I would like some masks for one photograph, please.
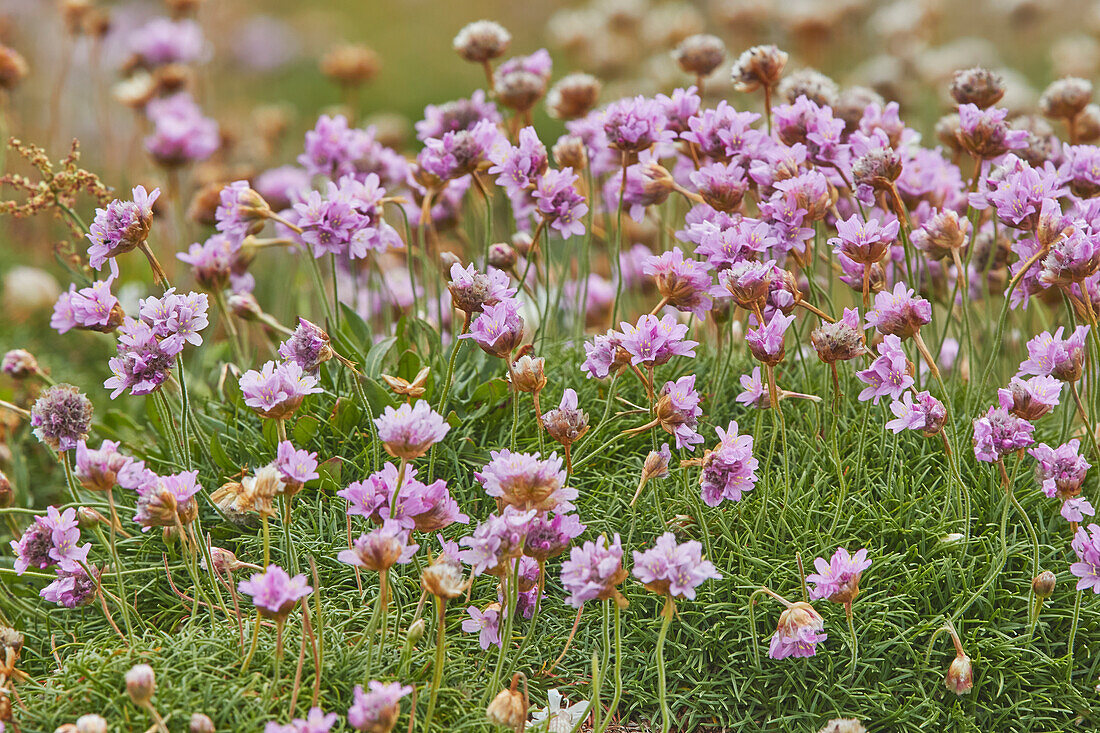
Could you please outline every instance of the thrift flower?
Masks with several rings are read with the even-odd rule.
[[[1035,472],[1037,480],[1041,482],[1041,488],[1046,496],[1066,499],[1074,497],[1080,493],[1087,470],[1092,466],[1079,454],[1080,440],[1073,439],[1055,449],[1042,442],[1027,451],[1037,460]]]
[[[263,417],[271,419],[284,419],[292,415],[297,409],[306,395],[324,391],[317,385],[318,381],[315,377],[304,373],[302,367],[294,362],[278,363],[268,360],[260,371],[250,370],[240,377],[240,386],[246,405]]]
[[[768,656],[773,659],[783,659],[789,657],[810,657],[816,654],[818,644],[826,640],[828,635],[823,632],[823,619],[810,604],[803,602],[796,602],[787,607],[780,616],[776,631],[770,642]]]
[[[88,250],[89,264],[93,269],[100,270],[107,261],[132,250],[146,242],[152,224],[153,204],[159,196],[159,189],[155,189],[149,194],[144,187],[140,185],[132,189],[132,201],[114,200],[104,208],[97,209],[87,237],[91,244]]]
[[[652,592],[677,598],[695,599],[696,588],[707,579],[718,579],[722,577],[712,563],[702,558],[702,546],[697,540],[678,544],[673,533],[667,531],[658,538],[654,547],[643,552],[633,551],[634,575]]]
[[[814,564],[817,571],[806,576],[806,582],[812,584],[810,591],[811,599],[825,598],[832,602],[850,604],[859,593],[859,581],[863,572],[871,566],[871,561],[867,559],[867,549],[861,549],[852,556],[844,547],[837,550],[829,561],[819,557],[815,559]]]
[[[1064,501],[1061,508],[1060,513],[1063,518],[1072,523],[1079,523],[1084,521],[1084,516],[1092,516],[1096,513],[1089,501],[1083,497],[1075,497]]]
[[[93,408],[90,400],[73,385],[61,383],[50,387],[37,399],[31,409],[30,423],[37,438],[55,451],[64,452],[77,447],[87,436],[90,429]]]
[[[901,340],[897,335],[889,334],[884,337],[883,342],[877,346],[879,355],[869,368],[855,373],[858,379],[868,385],[858,396],[859,401],[872,400],[877,405],[880,398],[887,395],[894,399],[900,398],[903,393],[916,383],[911,373],[912,367],[901,347]]]
[[[367,683],[370,691],[365,693],[361,685],[356,685],[353,691],[353,702],[348,711],[347,717],[349,725],[358,731],[369,733],[389,733],[393,728],[400,713],[400,699],[412,691],[412,687],[394,683],[385,684],[372,680]]]
[[[931,322],[931,305],[929,301],[914,296],[914,291],[906,287],[904,283],[898,282],[892,292],[886,291],[875,294],[874,308],[866,314],[867,325],[875,327],[881,334],[892,334],[904,339],[915,335],[923,325]]]
[[[1067,340],[1062,338],[1064,328],[1060,327],[1052,334],[1044,331],[1027,342],[1029,358],[1020,363],[1019,375],[1050,375],[1062,381],[1071,382],[1080,378],[1083,369],[1085,342],[1090,326],[1078,326]]]
[[[917,430],[927,437],[933,436],[941,432],[946,416],[946,409],[942,403],[927,391],[918,392],[914,403],[912,393],[908,391],[902,395],[902,399],[891,402],[890,409],[897,418],[887,422],[884,427],[896,433],[906,430]]]
[[[1011,413],[1026,420],[1035,420],[1051,412],[1057,406],[1064,383],[1049,375],[1041,375],[1024,380],[1014,376],[1011,380],[1008,388],[998,389],[998,403]]]
[[[1088,528],[1079,528],[1072,541],[1071,545],[1078,558],[1078,562],[1073,563],[1070,568],[1071,573],[1079,579],[1076,585],[1076,590],[1083,590],[1090,589],[1096,594],[1100,594],[1100,526],[1093,524],[1089,524]]]
[[[491,645],[499,647],[501,643],[499,627],[500,619],[500,609],[499,604],[493,603],[488,605],[484,612],[474,606],[468,606],[467,613],[471,617],[462,621],[462,630],[468,633],[479,633],[479,645],[483,651]]]
[[[594,541],[587,541],[580,547],[571,548],[569,559],[562,562],[561,577],[562,586],[569,595],[566,600],[573,608],[580,608],[586,601],[614,599],[621,604],[625,602],[618,590],[617,586],[627,577],[627,573],[622,567],[623,552],[619,536],[616,532],[610,544],[603,534]]]
[[[980,461],[994,463],[1016,450],[1032,445],[1034,441],[1032,434],[1034,427],[1031,423],[1007,412],[1003,407],[991,407],[983,418],[975,419],[973,441],[975,457]]]
[[[261,616],[279,621],[284,620],[298,602],[310,594],[313,589],[306,583],[306,576],[302,574],[292,577],[284,569],[272,564],[262,572],[254,574],[249,579],[238,584],[239,591],[252,597],[253,602]]]
[[[702,470],[700,481],[702,500],[709,506],[719,506],[723,500],[740,501],[744,493],[753,490],[757,480],[756,470],[759,464],[752,453],[753,441],[752,435],[739,435],[737,421],[731,421],[727,429],[716,428],[720,443],[712,450],[708,450],[702,460]]]
[[[412,460],[424,455],[431,446],[441,441],[450,430],[450,426],[423,399],[413,403],[404,403],[396,409],[388,405],[380,416],[375,419],[379,440],[389,455],[406,460]]]

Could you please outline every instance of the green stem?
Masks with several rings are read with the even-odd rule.
[[[445,601],[437,596],[435,602],[437,609],[437,629],[436,650],[433,672],[432,686],[430,694],[428,707],[423,728],[422,729],[426,733],[430,731],[440,687],[442,682],[443,670],[445,662]]]
[[[335,324],[335,318],[332,309],[329,305],[321,271],[316,259],[311,253],[307,252],[303,255],[309,260],[312,275],[325,313],[326,323],[331,324]]]
[[[611,258],[611,263],[616,279],[616,292],[613,304],[611,321],[613,326],[618,320],[619,304],[623,287],[623,282],[620,256],[622,245],[622,220],[627,173],[627,155],[624,151],[621,156],[622,176],[618,206],[615,245]]]
[[[658,688],[662,719],[661,733],[669,733],[671,726],[671,716],[667,701],[666,680],[664,652],[664,646],[668,631],[675,609],[675,600],[669,595],[661,612],[662,618],[662,624],[659,632],[656,649],[656,660],[658,676]]]
[[[621,671],[622,663],[621,634],[621,612],[619,603],[613,599],[609,602],[613,605],[614,619],[615,653],[615,691],[603,725],[597,733],[604,733],[616,711],[622,695],[622,675]]]
[[[1075,638],[1080,617],[1081,604],[1083,591],[1078,590],[1076,594],[1075,602],[1070,632],[1068,640],[1067,682],[1072,682]]]

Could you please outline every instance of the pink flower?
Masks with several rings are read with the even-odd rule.
[[[267,618],[284,619],[301,599],[309,595],[313,589],[306,583],[306,576],[302,574],[292,577],[283,569],[275,565],[269,565],[265,571],[255,574],[249,579],[239,583],[238,588],[241,592],[251,596],[259,613]]]
[[[240,377],[240,387],[246,404],[263,417],[271,419],[285,419],[296,411],[306,395],[324,391],[318,386],[318,381],[316,377],[304,373],[301,366],[294,362],[278,363],[268,360],[260,371],[250,370]]]
[[[672,597],[694,599],[697,587],[708,579],[718,579],[722,577],[712,563],[702,558],[702,546],[697,540],[678,544],[673,533],[667,531],[658,538],[654,547],[643,552],[633,551],[634,575],[651,591]]]
[[[862,573],[873,564],[867,558],[868,550],[860,549],[854,556],[841,546],[827,563],[822,557],[816,558],[814,563],[817,573],[806,575],[806,581],[814,586],[810,589],[810,597],[814,599],[825,598],[836,603],[851,603],[859,593],[858,584]]]

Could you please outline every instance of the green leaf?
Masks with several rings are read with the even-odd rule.
[[[380,376],[382,364],[386,356],[398,340],[396,336],[391,336],[383,339],[372,346],[362,365],[361,372],[368,377],[376,379]]]
[[[316,418],[310,415],[304,415],[298,418],[293,428],[293,436],[296,444],[300,446],[309,442],[317,435],[321,427],[321,422]]]
[[[220,434],[216,432],[211,437],[210,443],[211,455],[216,464],[221,468],[227,471],[232,471],[235,467],[234,463],[225,450]]]

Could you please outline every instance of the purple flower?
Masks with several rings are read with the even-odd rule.
[[[300,487],[309,481],[318,479],[319,475],[316,469],[318,465],[317,454],[304,449],[296,450],[289,440],[279,442],[276,459],[274,464],[282,476],[284,483],[289,487]]]
[[[187,252],[177,254],[177,259],[190,265],[196,282],[203,288],[211,292],[218,292],[228,285],[237,263],[240,244],[223,234],[214,234],[202,244],[196,243],[191,244]]]
[[[388,405],[382,414],[374,421],[377,428],[378,439],[389,455],[407,460],[413,460],[425,454],[431,446],[441,441],[451,428],[441,416],[436,413],[424,399],[413,403],[404,403],[396,409]]]
[[[474,576],[487,572],[494,575],[501,575],[509,569],[507,561],[521,555],[528,524],[537,514],[536,510],[522,511],[508,505],[500,515],[492,514],[476,527],[472,535],[460,539],[459,544],[468,548],[460,552],[461,561],[470,565]]]
[[[293,362],[299,365],[303,371],[315,375],[321,364],[330,359],[333,355],[328,334],[318,326],[304,318],[299,317],[299,325],[287,340],[281,343],[278,352],[281,357],[288,362]]]
[[[697,146],[699,151],[703,156],[718,161],[731,161],[744,165],[763,145],[767,138],[764,133],[751,126],[762,117],[757,112],[738,112],[723,99],[716,107],[703,109],[688,119],[688,130],[681,133],[681,138]]]
[[[1085,342],[1090,326],[1078,326],[1068,339],[1062,339],[1064,328],[1060,326],[1054,334],[1044,331],[1027,342],[1029,358],[1020,364],[1019,375],[1050,375],[1062,381],[1072,382],[1080,378],[1083,367]]]
[[[308,190],[310,177],[321,176],[335,182],[346,175],[362,179],[373,172],[388,186],[397,184],[405,179],[409,166],[402,157],[376,140],[374,128],[362,129],[350,127],[346,118],[340,114],[334,117],[323,115],[318,118],[314,129],[306,132],[303,153],[298,156],[298,162],[305,170],[304,177],[295,172],[284,173],[281,179],[282,200],[277,205],[262,179],[257,180],[256,187],[273,206],[284,208],[292,203],[298,193]]]
[[[443,181],[453,180],[475,172],[487,162],[491,151],[505,142],[497,125],[487,120],[481,120],[474,124],[473,128],[446,132],[440,138],[428,138],[425,142],[425,147],[417,157],[418,165],[422,170]]]
[[[1078,529],[1071,543],[1078,559],[1070,568],[1072,574],[1079,578],[1075,589],[1080,590],[1092,589],[1094,593],[1100,594],[1100,527],[1095,524],[1090,524],[1087,529],[1083,528]]]
[[[252,188],[247,180],[239,180],[230,183],[222,188],[219,194],[219,203],[215,211],[216,229],[232,240],[239,242],[249,235],[256,234],[262,230],[267,216],[271,210],[267,202]]]
[[[650,367],[658,366],[666,363],[674,356],[695,356],[694,347],[699,343],[685,338],[689,328],[684,324],[679,324],[673,316],[667,314],[660,319],[651,314],[645,314],[633,325],[624,322],[620,324],[622,331],[620,345],[630,356],[630,363]]]
[[[670,142],[675,139],[675,133],[666,129],[667,121],[661,104],[655,100],[639,96],[632,98],[623,98],[612,104],[605,111],[603,117],[603,129],[609,144],[613,148],[627,154],[640,152],[662,142]]]
[[[572,509],[570,501],[578,496],[576,489],[565,487],[566,473],[562,468],[562,459],[554,452],[546,459],[541,459],[539,454],[516,453],[503,449],[499,451],[490,451],[491,460],[474,476],[483,486],[489,496],[499,498],[506,504],[519,509],[554,510],[562,512]]]
[[[73,473],[84,488],[95,491],[108,491],[118,484],[118,476],[132,460],[118,451],[119,443],[108,440],[103,441],[99,449],[91,449],[87,447],[86,442],[82,440],[76,445],[76,459]]]
[[[985,194],[983,201],[981,191],[970,195],[970,203],[977,208],[995,207],[998,220],[1007,226],[1026,231],[1035,231],[1040,219],[1049,216],[1060,216],[1062,210],[1055,199],[1062,192],[1056,173],[1052,170],[1036,170],[1026,163],[1013,157],[1006,166],[1003,178],[997,183],[994,190]]]
[[[263,417],[271,419],[285,419],[295,412],[306,395],[321,392],[316,378],[303,372],[301,366],[294,362],[277,363],[270,361],[264,364],[260,371],[250,370],[240,377],[240,386],[246,405]]]
[[[363,534],[355,540],[352,547],[338,552],[337,559],[341,562],[375,571],[385,571],[395,564],[408,564],[420,545],[409,543],[409,531],[402,528],[396,521],[384,521],[381,526]]]
[[[821,106],[803,96],[799,96],[793,104],[777,106],[773,111],[773,121],[780,140],[786,145],[805,144],[809,159],[816,164],[834,164],[840,162],[847,156],[847,151],[841,140],[845,125],[843,120],[834,118],[831,108]]]
[[[462,512],[458,504],[451,495],[444,480],[437,480],[430,484],[424,484],[411,478],[415,473],[410,467],[405,470],[411,477],[402,487],[399,502],[403,504],[407,496],[409,502],[418,502],[422,509],[412,514],[413,526],[418,531],[435,531],[449,526],[454,523],[468,524],[470,518]]]
[[[720,285],[738,305],[751,311],[755,314],[763,308],[770,290],[772,282],[780,273],[773,259],[762,263],[749,260],[735,262],[727,269],[722,270],[719,275]],[[716,289],[714,295],[724,295],[720,290]]]
[[[1079,222],[1070,232],[1060,237],[1052,244],[1046,257],[1042,259],[1039,275],[1039,281],[1048,286],[1065,286],[1075,283],[1079,283],[1095,273],[1100,265],[1100,242],[1096,233],[1087,227],[1084,222]]]
[[[97,594],[99,583],[100,570],[93,568],[94,577],[90,576],[82,566],[73,565],[68,567],[60,566],[56,568],[57,579],[42,589],[39,594],[43,599],[71,609],[85,605],[93,601]]]
[[[208,326],[208,295],[201,293],[177,294],[172,287],[160,298],[148,297],[139,301],[139,314],[142,321],[149,325],[154,336],[162,342],[167,350],[177,352],[182,349],[185,342],[195,346],[202,345],[202,337],[197,333]]]
[[[71,285],[69,291],[59,296],[49,325],[62,334],[73,328],[88,329],[107,333],[118,327],[125,315],[120,306],[118,300],[110,291],[112,277],[107,280],[94,282],[91,286],[77,290],[75,285]]]
[[[18,540],[13,540],[9,543],[16,556],[14,567],[17,574],[22,575],[28,568],[43,569],[59,563],[63,569],[68,569],[86,561],[91,545],[78,546],[80,535],[75,509],[71,507],[60,513],[55,506],[48,506],[46,517],[36,516],[33,522]]]
[[[519,131],[519,144],[514,146],[503,144],[490,151],[489,158],[494,164],[487,173],[498,176],[495,182],[504,188],[511,197],[524,195],[534,187],[537,177],[547,170],[548,162],[547,151],[533,127],[528,126]]]
[[[356,685],[353,691],[353,703],[347,714],[348,723],[358,731],[373,733],[392,730],[400,713],[400,699],[412,691],[412,687],[394,683],[385,684],[372,680],[368,684],[370,692],[366,694],[360,685]]]
[[[206,46],[201,27],[196,21],[190,19],[172,20],[165,18],[154,18],[140,28],[128,34],[130,50],[144,67],[155,67],[170,64],[192,64],[201,60],[206,50]]]
[[[379,524],[391,518],[405,529],[416,529],[422,531],[432,531],[446,527],[455,522],[467,523],[470,519],[461,512],[457,504],[451,496],[443,480],[438,480],[427,486],[416,479],[417,471],[410,466],[406,467],[395,510],[391,510],[392,497],[397,486],[398,470],[392,463],[387,462],[381,469],[360,482],[354,482],[336,494],[349,502],[348,514],[364,516]]]
[[[748,330],[745,335],[745,339],[753,356],[765,365],[773,366],[781,362],[784,357],[784,338],[787,328],[795,319],[794,315],[785,315],[781,313],[774,313],[766,325]]]
[[[1017,376],[1012,377],[1008,388],[998,389],[998,401],[1000,406],[1017,416],[1030,421],[1035,420],[1051,412],[1059,403],[1060,396],[1064,383],[1049,375],[1039,375],[1023,381]]]
[[[576,515],[567,513],[557,513],[552,518],[547,514],[539,514],[528,525],[524,548],[524,555],[542,561],[559,555],[567,549],[572,541],[582,533],[585,527]]]
[[[644,274],[654,277],[658,291],[667,304],[682,311],[692,313],[703,320],[713,304],[709,294],[713,284],[708,263],[685,258],[679,247],[675,247],[671,250],[660,255],[647,257],[643,267]]]
[[[1032,434],[1034,427],[1031,423],[1007,412],[1003,407],[991,407],[985,416],[974,420],[973,444],[975,457],[980,461],[992,463],[1017,450],[1032,445],[1034,441]]]
[[[1027,451],[1037,460],[1035,472],[1044,494],[1049,497],[1071,498],[1080,493],[1087,471],[1092,466],[1079,454],[1080,440],[1073,439],[1055,449],[1042,442]]]
[[[1100,193],[1100,150],[1094,145],[1072,145],[1064,144],[1062,147],[1063,161],[1057,170],[1061,179],[1067,182],[1072,193],[1084,199],[1090,198]]]
[[[763,381],[760,366],[755,366],[751,374],[740,375],[739,380],[743,390],[735,399],[737,402],[760,409],[767,409],[771,406],[769,390]]]
[[[305,719],[295,719],[288,725],[284,726],[271,722],[266,724],[264,733],[328,733],[336,723],[339,716],[335,713],[326,714],[320,707],[312,707]]]
[[[853,215],[849,219],[835,223],[838,236],[829,240],[829,244],[833,246],[836,253],[841,254],[860,264],[869,264],[881,261],[893,243],[897,241],[900,224],[894,217],[884,225],[873,219],[865,221],[858,215]]]
[[[705,257],[714,268],[721,270],[727,269],[742,261],[754,259],[778,242],[770,233],[770,227],[766,222],[747,218],[741,218],[725,227],[710,221],[704,221],[695,227],[698,237],[698,244],[695,249],[695,255]]]
[[[549,169],[538,177],[533,195],[539,213],[565,240],[574,235],[583,235],[585,230],[582,218],[588,211],[588,207],[583,196],[577,191],[575,185],[579,177],[573,173],[572,168],[568,167],[559,170]]]
[[[788,606],[780,616],[776,631],[770,642],[768,656],[773,659],[783,659],[789,657],[809,657],[816,655],[816,646],[827,639],[827,635],[823,631],[823,618],[809,603],[797,602]]]
[[[870,399],[877,405],[880,398],[887,395],[896,400],[916,382],[910,373],[911,365],[902,349],[900,337],[889,333],[877,347],[879,355],[868,369],[856,372],[857,378],[869,386],[862,390],[858,398],[861,402]]]
[[[963,148],[976,157],[987,160],[996,158],[1011,150],[1025,148],[1028,144],[1029,133],[1025,130],[1013,130],[1006,121],[1008,110],[994,107],[983,109],[970,103],[958,106],[959,124],[958,139]]]
[[[132,395],[140,395],[152,393],[168,378],[176,356],[183,350],[183,339],[158,339],[151,325],[142,320],[126,318],[120,328],[117,347],[118,355],[109,359],[109,367],[113,376],[104,381],[104,386],[112,389],[111,398],[116,398],[122,391],[129,389]]]
[[[862,548],[853,556],[844,548],[840,546],[828,562],[822,557],[815,558],[814,565],[817,571],[806,576],[806,582],[814,585],[810,590],[811,599],[825,598],[833,602],[850,604],[859,593],[859,581],[863,572],[871,566],[871,561],[867,559],[868,550]]]
[[[457,262],[451,265],[448,287],[453,305],[469,315],[482,312],[485,306],[497,304],[505,300],[512,299],[518,291],[510,286],[508,274],[498,269],[490,269],[484,274],[477,271],[472,263],[464,268]]]
[[[946,415],[946,409],[942,403],[927,391],[922,391],[916,394],[916,402],[914,402],[912,393],[908,391],[902,395],[902,400],[895,399],[890,405],[890,409],[897,418],[887,422],[884,427],[896,433],[906,430],[918,430],[924,435],[930,437],[939,433],[943,426]]]
[[[400,236],[383,218],[382,201],[386,194],[377,174],[371,173],[361,180],[349,175],[341,177],[337,183],[327,181],[326,194],[312,190],[293,206],[297,225],[302,229],[301,238],[311,249],[316,259],[329,253],[361,260],[371,252],[384,253],[389,249],[403,246]]]
[[[712,563],[702,558],[702,546],[697,540],[678,544],[672,532],[666,532],[658,538],[654,547],[643,552],[633,551],[634,566],[633,573],[649,590],[661,594],[680,598],[695,599],[695,589],[707,579],[718,579],[722,577]]]
[[[687,375],[675,381],[666,382],[659,393],[655,410],[655,418],[664,430],[675,437],[676,447],[692,450],[694,444],[702,443],[704,439],[696,430],[702,411],[700,407],[701,398],[695,388],[695,375]]]
[[[292,165],[285,165],[266,170],[259,174],[253,182],[253,187],[269,204],[274,210],[278,211],[290,208],[295,201],[310,190],[310,174],[302,168]]]
[[[153,212],[152,207],[159,195],[159,189],[154,189],[151,193],[147,193],[144,187],[139,185],[132,190],[132,201],[114,200],[105,207],[97,209],[87,237],[91,244],[88,250],[89,264],[93,269],[100,270],[108,260],[130,251],[145,242],[151,228]]]
[[[180,92],[172,96],[153,100],[146,106],[146,115],[153,124],[153,132],[144,139],[145,148],[162,167],[172,168],[207,158],[219,148],[221,142],[218,124],[212,119],[205,117],[188,92]]]
[[[495,124],[501,122],[501,116],[492,102],[487,101],[485,92],[479,89],[474,92],[470,99],[462,99],[439,105],[428,105],[425,109],[424,119],[415,124],[418,140],[425,141],[429,138],[440,138],[447,132],[472,129],[479,121],[486,120]]]
[[[486,305],[480,314],[473,321],[469,332],[459,336],[459,338],[471,338],[486,353],[502,358],[509,358],[511,354],[519,345],[523,338],[524,322],[519,313],[520,302],[512,298],[507,298],[494,305]]]
[[[603,534],[594,541],[587,541],[580,547],[573,547],[570,552],[570,557],[562,563],[561,574],[562,586],[569,595],[565,601],[575,608],[579,608],[588,600],[605,600],[620,597],[617,587],[628,575],[622,567],[623,550],[621,546],[620,536],[616,533],[611,544]]]
[[[587,373],[588,378],[604,379],[608,377],[612,371],[617,371],[631,362],[633,356],[622,347],[623,334],[613,330],[608,330],[606,334],[598,334],[593,337],[593,341],[584,343],[586,358],[582,366]]]
[[[893,334],[903,339],[915,335],[922,326],[931,322],[931,303],[925,299],[914,296],[914,291],[908,288],[904,283],[898,282],[892,292],[884,291],[876,294],[874,308],[866,314],[867,325],[875,327],[881,334]]]
[[[466,609],[470,617],[462,621],[462,630],[468,633],[479,633],[479,645],[484,651],[491,645],[499,647],[501,643],[499,627],[500,619],[500,604],[492,603],[483,612],[475,606],[470,606]]]
[[[744,168],[734,163],[725,164],[721,161],[701,166],[697,171],[690,173],[690,180],[706,204],[717,211],[732,212],[738,209],[749,185]]]
[[[737,421],[731,421],[727,429],[716,428],[720,443],[712,450],[708,450],[702,461],[702,473],[700,477],[701,497],[708,506],[719,506],[723,500],[740,501],[744,493],[752,490],[756,485],[758,462],[752,454],[753,442],[752,435],[739,435]]]
[[[1064,501],[1060,510],[1060,513],[1063,518],[1072,523],[1078,523],[1083,522],[1085,515],[1092,516],[1096,513],[1089,501],[1083,497],[1075,497]]]
[[[292,577],[283,569],[273,564],[264,571],[252,575],[250,579],[240,582],[238,586],[239,591],[250,596],[260,615],[278,620],[284,619],[301,599],[309,595],[313,589],[306,583],[306,576],[302,574]]]
[[[197,481],[198,470],[193,470],[161,477],[151,473],[143,477],[138,487],[138,497],[134,519],[146,531],[155,526],[164,527],[173,527],[177,524],[186,525],[193,521],[198,515],[198,506],[194,497],[203,488]]]
[[[539,418],[548,433],[553,439],[567,448],[582,437],[588,429],[589,421],[588,415],[578,407],[578,401],[576,391],[568,387],[564,392],[558,407],[547,411]]]

